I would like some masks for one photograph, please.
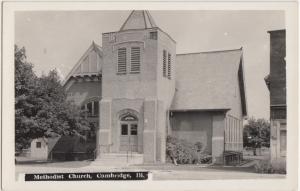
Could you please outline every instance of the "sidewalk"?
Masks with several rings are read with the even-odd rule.
[[[254,173],[253,168],[237,167],[221,167],[189,165],[180,165],[176,166],[172,164],[150,165],[122,166],[98,166],[100,165],[95,166],[92,161],[74,161],[70,162],[64,162],[41,164],[20,164],[16,165],[16,175],[19,173],[42,173],[83,172],[108,172],[115,171],[113,172],[136,171],[148,171],[152,174],[153,180],[212,180],[235,179],[258,179],[265,178],[263,179],[276,178],[285,178],[285,175],[273,174],[262,174]]]

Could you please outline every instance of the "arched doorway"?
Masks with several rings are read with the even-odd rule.
[[[126,113],[120,117],[120,151],[124,151],[137,152],[138,150],[138,119],[134,114],[130,113]]]

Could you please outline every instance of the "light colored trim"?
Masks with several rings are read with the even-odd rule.
[[[157,131],[153,130],[145,129],[144,128],[143,133],[155,133]]]
[[[99,52],[103,51],[101,50],[97,47],[101,47],[97,45],[93,42],[80,58],[72,69],[68,74],[62,83],[64,87],[65,85],[72,75],[73,75],[77,68],[81,63],[84,59],[85,57],[89,55],[89,52],[93,51],[95,46],[96,47],[99,49]],[[82,65],[79,67],[81,67],[80,72],[82,72]]]
[[[274,104],[270,105],[270,107],[286,107],[288,105],[284,104]]]
[[[122,42],[121,42],[113,44],[113,45],[112,47],[114,52],[116,49],[115,47],[121,45],[121,44],[132,43],[142,43],[143,45],[144,50],[145,48],[145,41],[124,41]]]
[[[176,45],[176,41],[167,33],[163,31],[163,30],[158,27],[151,27],[153,28],[141,29],[128,29],[120,31],[117,31],[104,33],[101,34],[106,35],[112,33],[121,33],[131,31],[137,31],[150,30],[148,29],[153,30],[158,30],[160,31],[169,37],[171,41],[172,40]]]
[[[220,50],[215,50],[209,51],[199,52],[185,53],[176,54],[176,56],[181,56],[195,54],[199,54],[214,53],[219,53],[233,51],[242,51],[242,46],[241,48],[235,49]]]
[[[68,79],[68,83],[65,84],[65,90],[68,91],[70,87],[74,84],[76,80],[74,79],[73,79],[69,81]]]
[[[217,136],[219,137],[212,136],[212,140],[224,140],[224,137],[222,136]]]
[[[107,128],[105,129],[101,128],[100,127],[99,132],[106,132],[110,133],[110,130],[112,130]]]

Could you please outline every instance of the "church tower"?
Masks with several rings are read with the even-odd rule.
[[[102,98],[100,104],[100,127],[98,139],[98,145],[101,152],[116,153],[131,152],[135,152],[143,155],[143,162],[148,163],[165,162],[166,135],[168,120],[168,113],[175,91],[175,72],[176,42],[166,33],[159,28],[148,11],[138,10],[131,12],[129,16],[121,27],[119,31],[106,33],[102,34],[103,61],[102,72]]]

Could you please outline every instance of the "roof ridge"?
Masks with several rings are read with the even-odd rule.
[[[119,31],[122,31],[130,29],[143,29],[152,28],[157,26],[154,21],[152,17],[149,12],[150,11],[144,10],[133,10],[129,15],[121,27]]]
[[[185,53],[175,54],[178,55],[183,55],[196,54],[211,53],[223,52],[236,51],[242,51],[243,49],[243,47],[239,48],[233,49],[217,50],[207,51],[199,52]]]

